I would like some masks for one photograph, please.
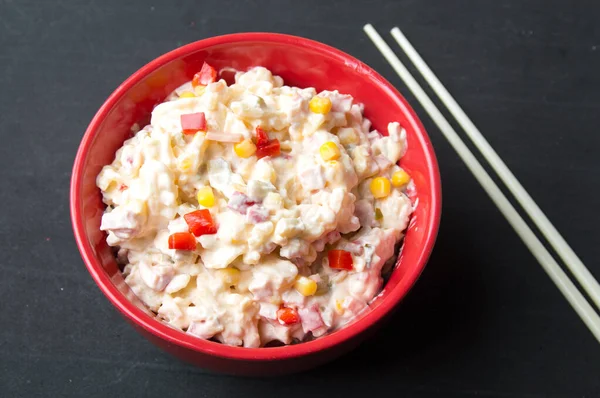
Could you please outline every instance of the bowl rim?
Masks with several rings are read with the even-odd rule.
[[[436,157],[431,143],[423,125],[404,97],[385,79],[370,67],[350,55],[330,46],[313,40],[292,35],[264,32],[230,34],[212,37],[190,43],[159,56],[142,67],[125,80],[106,100],[92,119],[82,139],[74,162],[70,188],[70,213],[76,243],[86,266],[99,288],[122,314],[136,325],[164,341],[199,353],[229,359],[252,361],[269,361],[301,357],[332,348],[361,334],[376,324],[392,311],[412,287],[425,267],[436,240],[441,214],[441,181]],[[409,282],[388,291],[385,299],[375,308],[356,321],[332,333],[307,342],[279,347],[259,348],[236,347],[197,338],[175,329],[150,316],[130,301],[119,291],[96,258],[86,236],[82,214],[82,189],[83,167],[99,127],[117,102],[136,84],[159,67],[191,53],[216,45],[249,42],[267,42],[300,47],[323,53],[366,75],[370,82],[379,86],[397,101],[408,122],[413,127],[421,145],[424,149],[428,178],[432,183],[431,216],[426,227],[426,237],[415,265],[404,276]]]

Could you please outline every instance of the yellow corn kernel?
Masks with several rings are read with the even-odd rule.
[[[242,158],[247,158],[253,155],[256,151],[256,145],[250,140],[246,139],[246,140],[240,142],[234,145],[234,151],[236,155]]]
[[[411,178],[410,178],[409,174],[402,170],[398,171],[397,171],[392,174],[391,183],[396,187],[400,187],[405,185],[409,182]]]
[[[311,296],[315,294],[317,290],[317,283],[313,280],[307,277],[301,276],[295,281],[294,287],[298,292],[305,296]]]
[[[216,271],[217,277],[221,279],[225,284],[230,286],[238,284],[238,283],[240,279],[240,272],[238,269],[234,268],[223,268],[225,269],[220,269]]]
[[[185,158],[181,158],[178,162],[178,167],[180,171],[185,172],[186,172],[190,170],[192,166],[192,159],[191,159],[188,157],[183,157]]]
[[[391,188],[390,180],[385,177],[377,177],[372,180],[370,185],[370,189],[372,193],[375,198],[382,198],[386,197],[390,194]]]
[[[344,300],[339,300],[339,299],[335,301],[335,309],[338,314],[343,314],[344,310],[343,305],[342,307],[343,301]]]
[[[210,207],[214,206],[215,202],[215,199],[213,191],[211,187],[207,186],[199,189],[197,193],[197,198],[199,205],[201,205],[205,207]]]
[[[329,161],[340,159],[341,153],[338,147],[335,142],[329,141],[321,145],[320,150],[320,154],[324,161]]]
[[[331,100],[327,98],[315,96],[310,100],[309,105],[310,110],[314,113],[322,114],[324,115],[329,113],[331,109],[332,105]]]
[[[202,85],[199,85],[195,87],[194,90],[196,96],[200,96],[205,93],[206,86]]]
[[[179,98],[193,98],[197,96],[192,92],[190,91],[183,91],[179,96]]]

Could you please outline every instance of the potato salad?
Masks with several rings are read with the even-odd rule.
[[[235,346],[251,347],[302,342],[338,329],[369,308],[369,303],[383,288],[382,268],[393,263],[413,208],[406,192],[414,186],[408,173],[397,165],[407,147],[405,130],[396,122],[390,122],[383,134],[371,128],[371,123],[363,117],[363,106],[339,91],[317,91],[313,88],[290,87],[263,66],[235,73],[235,83],[228,85],[211,65],[205,64],[192,80],[178,88],[153,110],[150,124],[138,130],[116,153],[113,163],[104,167],[96,179],[106,206],[100,229],[107,232],[107,243],[114,248],[127,285],[161,321],[196,337]]]

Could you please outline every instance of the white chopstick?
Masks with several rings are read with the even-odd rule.
[[[600,343],[600,317],[577,288],[543,245],[492,179],[428,96],[395,54],[371,25],[364,25],[364,31],[371,40],[412,92],[478,181],[489,196],[561,292],[595,337]]]
[[[476,127],[404,35],[398,27],[391,29],[391,34],[411,61],[416,67],[468,136],[531,219],[595,304],[600,309],[600,285],[573,250],[505,164]]]

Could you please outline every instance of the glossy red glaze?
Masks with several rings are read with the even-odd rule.
[[[271,375],[304,370],[326,362],[353,348],[387,316],[407,293],[422,271],[432,250],[437,233],[440,217],[441,190],[438,167],[432,146],[421,123],[406,101],[388,82],[366,65],[345,53],[320,43],[298,37],[268,33],[245,33],[210,38],[181,47],[154,60],[132,75],[107,99],[91,122],[83,138],[75,160],[71,184],[71,215],[76,241],[86,266],[97,284],[115,307],[143,334],[158,346],[181,358],[211,370],[244,375]],[[352,95],[357,101],[365,104],[365,114],[379,131],[386,131],[387,122],[399,121],[407,131],[408,149],[400,164],[410,173],[417,187],[418,204],[395,269],[383,292],[373,302],[370,309],[344,328],[313,341],[291,346],[254,349],[227,346],[193,337],[159,322],[134,295],[124,281],[110,249],[105,242],[106,234],[99,229],[101,216],[104,208],[95,180],[103,165],[111,163],[116,151],[131,134],[130,128],[135,123],[145,125],[154,106],[162,102],[171,91],[194,76],[206,61],[216,68],[231,67],[242,70],[260,64],[283,78],[286,84],[303,87],[313,86],[318,90],[335,89]]]

